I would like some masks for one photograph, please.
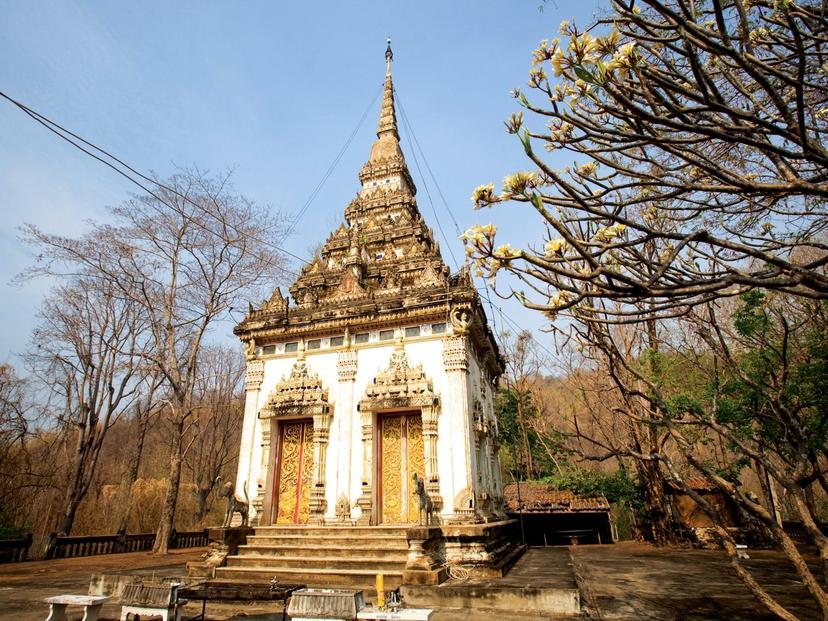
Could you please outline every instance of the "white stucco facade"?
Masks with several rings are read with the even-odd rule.
[[[379,374],[388,369],[394,350],[402,348],[409,367],[421,368],[436,397],[436,469],[439,484],[431,489],[431,494],[443,500],[438,513],[443,522],[481,521],[499,512],[502,484],[497,456],[497,426],[494,409],[494,380],[482,371],[465,336],[456,335],[451,322],[407,327],[419,328],[420,336],[405,337],[405,327],[394,329],[394,339],[380,340],[380,331],[370,331],[367,343],[355,344],[353,336],[340,346],[330,347],[330,339],[322,339],[318,349],[308,350],[306,342],[296,342],[297,352],[285,353],[285,343],[278,344],[270,355],[263,355],[261,347],[248,362],[247,395],[237,479],[237,490],[246,487],[249,498],[253,499],[251,513],[255,523],[264,524],[273,521],[273,488],[280,458],[277,441],[279,424],[304,415],[273,418],[264,413],[269,395],[290,375],[299,358],[304,358],[309,376],[317,376],[327,394],[329,417],[325,459],[313,482],[315,488],[324,483],[324,523],[342,523],[343,514],[337,515],[337,503],[346,498],[350,509],[347,518],[355,523],[375,524],[380,521],[375,509],[379,499],[374,496],[371,505],[374,515],[366,516],[358,501],[366,485],[372,487],[371,494],[379,494],[373,483],[378,474],[374,464],[366,464],[363,436],[363,424],[376,425],[381,411],[366,413],[359,411],[359,404]],[[370,454],[375,454],[380,437],[374,432]],[[433,334],[432,325],[445,331]]]

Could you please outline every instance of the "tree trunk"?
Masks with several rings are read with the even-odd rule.
[[[70,535],[72,530],[77,510],[82,498],[82,483],[84,466],[87,455],[86,445],[84,435],[84,428],[80,428],[78,431],[79,436],[76,451],[76,461],[74,465],[73,473],[68,485],[65,497],[64,508],[58,533],[59,532],[66,536]]]
[[[61,522],[59,532],[66,536],[70,535],[74,522],[80,501],[77,497],[73,489],[73,494],[67,501]]]
[[[199,488],[196,490],[197,498],[197,509],[194,516],[196,523],[200,524],[208,512],[207,501],[212,488]]]
[[[674,535],[671,526],[671,518],[663,487],[664,483],[657,460],[638,460],[637,464],[639,476],[644,490],[646,512],[653,542],[659,545],[668,544],[674,540]]]
[[[166,495],[162,514],[153,548],[153,553],[160,555],[168,553],[169,541],[173,528],[182,471],[182,446],[184,422],[184,416],[179,416],[173,426],[173,436],[171,446],[169,477],[169,487]]]
[[[136,446],[131,460],[127,478],[124,482],[125,489],[122,498],[122,513],[118,530],[119,535],[126,533],[131,512],[131,503],[134,485],[137,480],[141,461],[149,418],[149,414],[143,415],[139,412],[139,431],[136,442]]]

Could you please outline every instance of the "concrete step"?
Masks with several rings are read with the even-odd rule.
[[[325,569],[351,569],[358,570],[362,569],[373,572],[402,570],[407,558],[403,555],[395,555],[384,558],[370,557],[321,557],[313,558],[296,556],[284,557],[275,557],[263,555],[246,555],[227,556],[227,567],[248,567],[271,568],[275,570],[280,570],[287,567],[294,568],[304,568],[308,570]]]
[[[403,547],[407,548],[407,537],[403,536],[380,535],[372,536],[363,535],[358,537],[337,537],[317,536],[293,533],[288,535],[252,535],[247,538],[247,545],[271,545],[298,546],[311,544],[316,545],[349,546],[382,546],[386,545]]]
[[[407,554],[407,546],[370,546],[360,545],[351,546],[301,545],[264,545],[254,544],[240,547],[237,554],[241,556],[266,556],[274,558],[294,557],[309,558],[325,557],[350,558],[355,556],[385,559],[389,557],[398,557],[406,560]]]
[[[371,536],[386,535],[405,537],[408,530],[408,526],[367,526],[359,527],[321,526],[260,526],[255,528],[255,535],[272,536],[296,536],[296,535],[327,538],[348,537],[358,538],[367,535]]]
[[[246,567],[231,566],[216,568],[216,577],[224,579],[258,581],[269,581],[273,579],[287,583],[299,583],[304,584],[308,587],[331,587],[335,586],[368,589],[375,588],[376,572],[372,571],[348,569],[332,569],[284,568],[271,569],[258,567]],[[383,571],[386,590],[392,590],[400,586],[402,579],[402,570],[398,571]]]

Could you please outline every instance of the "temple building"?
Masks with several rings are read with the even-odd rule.
[[[285,297],[279,289],[259,309],[252,309],[234,332],[245,343],[247,356],[246,402],[237,477],[239,496],[245,488],[250,501],[253,525],[364,526],[413,525],[418,522],[419,501],[414,477],[424,480],[436,525],[487,524],[505,519],[494,403],[496,385],[504,364],[468,271],[451,274],[416,204],[416,189],[400,146],[391,70],[393,54],[388,43],[385,84],[377,134],[366,163],[359,172],[360,190],[344,211],[344,223],[331,234],[314,260],[304,267]]]

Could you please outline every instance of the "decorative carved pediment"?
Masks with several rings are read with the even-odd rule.
[[[289,376],[278,383],[268,397],[267,401],[260,414],[260,418],[278,418],[292,416],[307,416],[329,413],[328,392],[323,386],[322,382],[316,374],[311,374],[306,360],[304,351],[300,351]]]
[[[430,262],[422,271],[417,280],[418,285],[428,285],[445,284],[445,277],[436,271]]]
[[[411,368],[401,339],[398,338],[387,368],[378,373],[373,383],[367,387],[364,398],[359,405],[360,411],[376,411],[406,407],[423,408],[435,407],[439,401],[438,396],[434,393],[432,383],[427,377],[421,365]]]
[[[339,285],[329,299],[333,300],[364,295],[365,293],[365,289],[351,270],[346,269],[343,273],[343,275]]]
[[[280,287],[276,287],[271,297],[266,303],[265,308],[269,310],[284,312],[288,310],[289,301],[282,293]]]

